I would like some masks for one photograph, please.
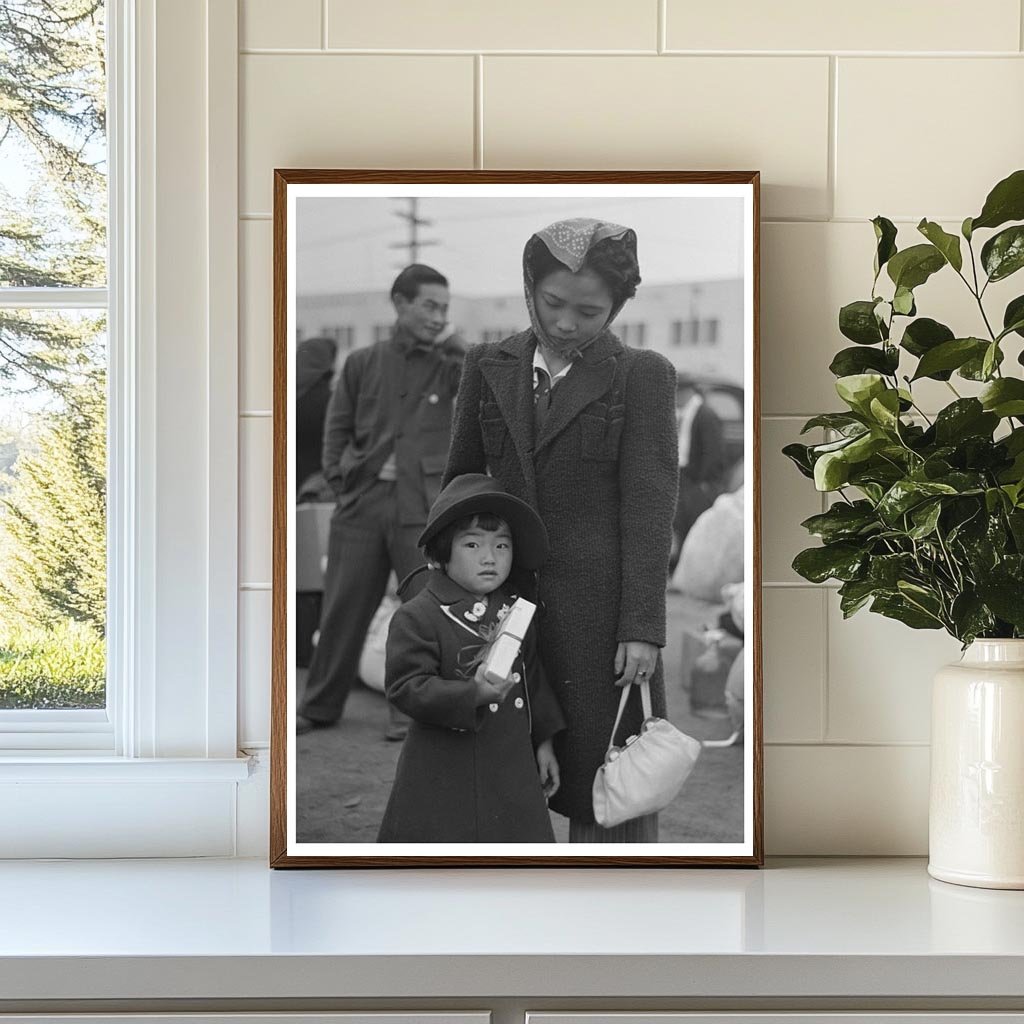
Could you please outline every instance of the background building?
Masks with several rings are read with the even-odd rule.
[[[642,285],[614,324],[615,333],[628,345],[649,348],[664,354],[678,369],[703,377],[743,385],[742,279],[686,283]],[[377,291],[296,296],[297,341],[316,336],[332,336],[338,343],[340,361],[353,348],[366,346],[390,334],[395,314],[387,295]],[[499,340],[525,328],[529,322],[524,300],[520,295],[452,298],[451,325],[471,344]]]

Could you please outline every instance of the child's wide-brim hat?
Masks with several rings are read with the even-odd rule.
[[[423,547],[446,527],[452,523],[469,516],[485,513],[493,514],[508,523],[513,536],[514,563],[521,568],[534,571],[542,566],[548,554],[548,540],[546,528],[539,516],[529,504],[502,490],[496,479],[483,474],[464,474],[453,479],[440,493],[432,506],[427,524],[419,538],[418,545]]]

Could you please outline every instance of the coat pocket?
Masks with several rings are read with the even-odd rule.
[[[605,462],[618,460],[624,421],[624,409],[620,407],[612,407],[607,416],[603,416],[586,413],[581,414],[579,419],[582,439],[581,450],[584,460]]]
[[[489,461],[500,459],[503,453],[508,435],[507,426],[502,418],[485,418],[480,421],[481,434],[485,453]]]

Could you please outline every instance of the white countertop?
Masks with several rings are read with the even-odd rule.
[[[0,865],[0,999],[7,1000],[203,998],[396,998],[642,995],[693,998],[780,996],[1024,997],[1024,894],[963,888],[931,880],[918,859],[779,859],[764,869],[632,869],[271,871],[260,861],[214,860],[71,862],[7,862]]]

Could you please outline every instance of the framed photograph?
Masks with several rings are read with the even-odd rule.
[[[760,865],[763,861],[758,359],[759,173],[296,170],[274,172],[274,469],[271,865],[276,867]]]

